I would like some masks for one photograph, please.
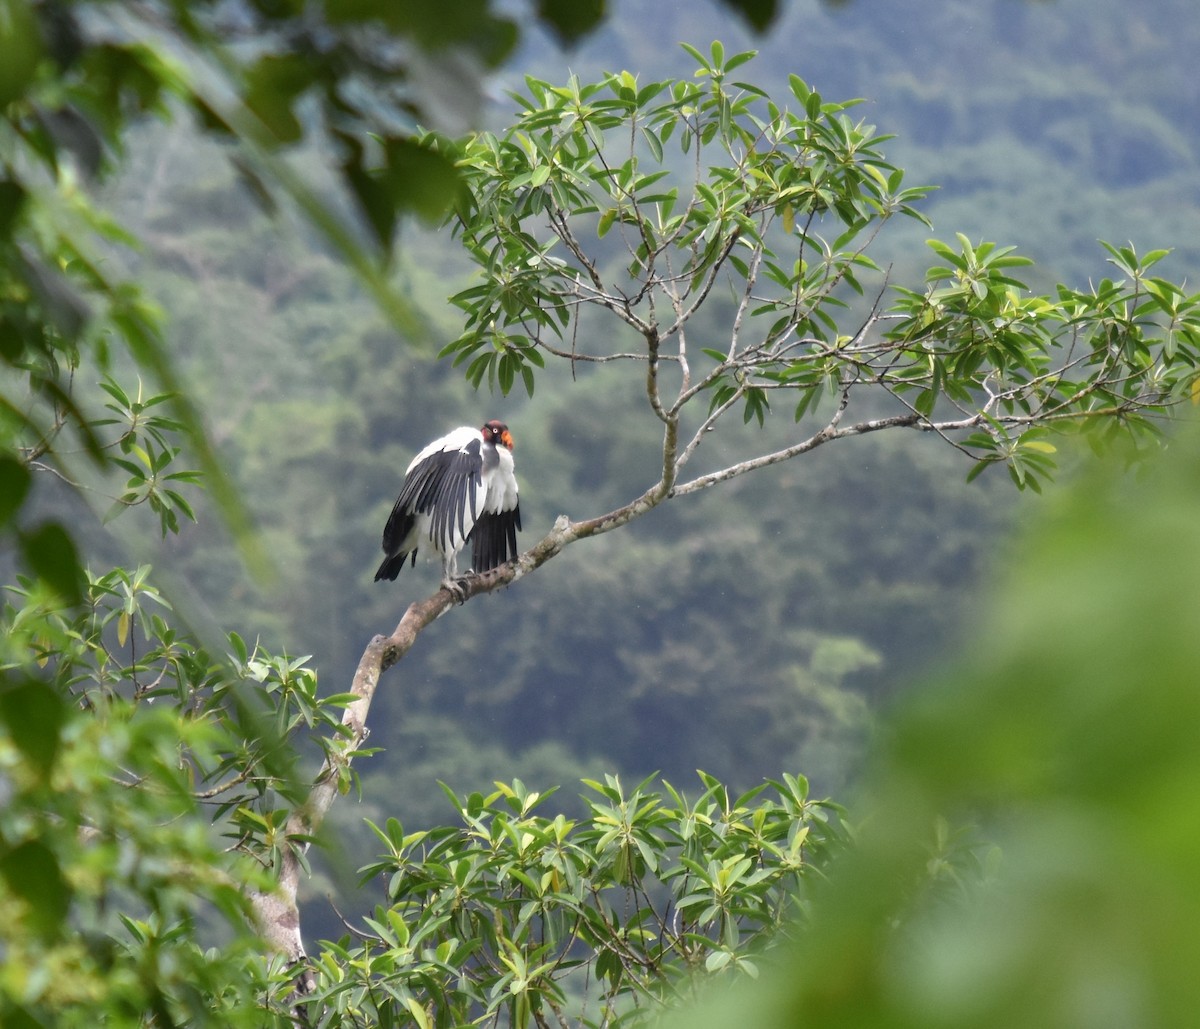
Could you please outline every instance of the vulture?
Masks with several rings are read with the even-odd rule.
[[[410,555],[414,565],[418,547],[426,542],[443,558],[442,586],[456,590],[457,555],[469,542],[472,546],[472,572],[484,573],[518,556],[516,534],[521,527],[517,483],[514,472],[513,439],[505,423],[492,419],[478,429],[466,425],[455,429],[424,447],[409,465],[398,497],[383,532],[382,547],[386,556],[375,575],[375,581],[395,579]]]

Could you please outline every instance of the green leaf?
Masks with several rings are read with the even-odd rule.
[[[0,718],[7,726],[11,741],[44,779],[49,774],[56,760],[59,751],[61,732],[67,713],[64,703],[51,686],[43,682],[29,681],[5,682],[0,688]]]
[[[0,109],[21,98],[34,79],[38,65],[43,55],[43,42],[35,14],[35,8],[25,0],[0,0],[0,54],[4,55],[0,63]]]
[[[307,57],[290,53],[286,54],[268,54],[260,58],[247,72],[246,106],[257,115],[261,123],[270,132],[270,141],[276,143],[294,143],[303,137],[303,129],[293,109],[294,102],[312,83],[316,72],[314,66]]]
[[[430,1029],[431,1024],[426,1009],[414,998],[410,996],[404,996],[403,1002],[420,1029]]]
[[[385,179],[389,196],[399,209],[412,211],[429,222],[436,222],[448,211],[458,196],[460,187],[460,175],[454,160],[427,143],[406,137],[388,139],[385,146],[386,158]],[[546,166],[542,181],[547,177],[550,169]]]
[[[62,874],[55,854],[43,844],[35,840],[30,840],[15,847],[0,856],[0,875],[13,895],[24,902],[27,921],[33,930],[44,939],[59,937],[68,929],[67,920],[71,897],[70,889]]]
[[[757,51],[751,50],[737,53],[730,57],[725,63],[725,69],[727,72],[735,69],[739,66],[753,59],[757,56]],[[747,88],[743,83],[741,88]]]
[[[720,950],[709,953],[705,961],[705,969],[710,973],[718,971],[728,965],[733,955],[728,951]]]
[[[63,528],[56,523],[46,523],[33,531],[19,534],[21,554],[30,570],[56,592],[67,605],[80,604],[83,599],[85,578],[73,541]]]
[[[497,377],[502,395],[507,396],[511,389],[515,379],[517,359],[510,353],[506,353],[500,356],[497,372]]]
[[[26,496],[31,484],[31,475],[23,463],[8,455],[0,456],[0,527],[12,521]]]
[[[556,33],[562,43],[571,44],[590,32],[601,22],[606,12],[605,0],[538,0],[537,7],[538,17]]]
[[[662,140],[650,127],[642,126],[642,135],[650,149],[652,155],[655,161],[659,163],[663,162],[663,147]]]
[[[694,60],[705,68],[708,68],[708,61],[700,51],[695,47],[685,42],[681,42],[680,45]]]
[[[10,238],[27,200],[27,190],[17,182],[7,179],[0,179],[0,239]]]
[[[246,643],[240,635],[236,632],[231,631],[228,636],[229,642],[234,651],[234,655],[240,664],[245,664],[248,658],[248,651]]]

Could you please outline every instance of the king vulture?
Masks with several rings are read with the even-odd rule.
[[[516,532],[521,528],[517,484],[514,473],[513,439],[506,425],[493,419],[480,429],[464,426],[453,430],[422,449],[408,466],[402,486],[384,531],[382,545],[386,556],[375,575],[375,580],[394,580],[411,553],[414,565],[418,547],[426,542],[443,557],[443,585],[455,590],[458,552],[471,542],[475,574],[488,571],[517,556]]]

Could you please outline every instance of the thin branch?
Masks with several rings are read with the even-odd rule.
[[[605,287],[604,282],[593,262],[588,256],[571,230],[565,211],[556,207],[550,211],[551,228],[579,263],[587,274],[593,285],[598,292],[603,292]]]
[[[832,421],[819,431],[801,442],[759,457],[738,463],[715,472],[709,473],[675,487],[675,495],[680,496],[699,491],[740,475],[787,460],[812,450],[835,439],[864,434],[890,428],[916,428],[924,420],[917,414],[904,414],[881,419],[875,419],[840,428]]]
[[[571,282],[574,290],[561,294],[568,298],[575,297],[580,305],[587,303],[603,306],[641,334],[645,334],[650,328],[649,324],[632,310],[633,302],[629,297],[622,295],[618,296],[605,290],[602,282],[591,287],[580,277],[575,277]]]
[[[210,800],[227,791],[251,779],[251,772],[247,767],[229,779],[217,785],[206,790],[193,792],[193,796],[199,801]]]
[[[746,387],[744,381],[737,386],[732,395],[723,403],[712,409],[684,447],[676,462],[675,469],[677,475],[686,464],[705,436],[714,428],[717,421],[729,410],[740,402],[744,397]]]
[[[537,344],[550,355],[574,362],[593,363],[605,363],[622,360],[631,360],[645,362],[649,359],[646,354],[642,353],[623,352],[605,355],[591,355],[570,351],[561,350],[539,339]],[[676,362],[680,359],[675,355],[669,354],[659,354],[658,361]]]
[[[732,360],[737,351],[746,314],[753,299],[753,293],[765,248],[761,240],[753,249],[752,257],[748,265],[745,283],[734,316],[730,336],[730,344],[726,359]],[[764,235],[770,221],[762,226]]]
[[[691,300],[690,304],[677,319],[675,323],[668,327],[661,335],[665,339],[673,335],[695,312],[706,300],[722,269],[726,260],[740,237],[740,232],[734,231],[706,273],[699,291]]]

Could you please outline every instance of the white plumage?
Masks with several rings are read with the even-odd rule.
[[[517,556],[516,532],[521,528],[517,486],[512,453],[513,441],[506,425],[493,419],[479,429],[463,425],[431,443],[418,453],[406,470],[404,482],[383,533],[383,549],[386,555],[374,578],[394,580],[410,555],[414,564],[418,547],[427,542],[443,559],[443,585],[454,588],[458,552],[471,542],[474,573],[484,573]]]

